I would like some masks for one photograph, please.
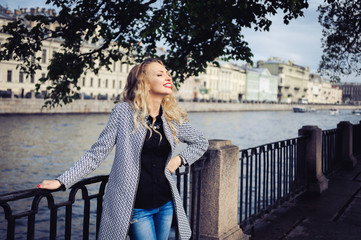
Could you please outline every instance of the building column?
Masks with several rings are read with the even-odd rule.
[[[298,132],[300,136],[306,137],[305,141],[305,145],[304,154],[307,171],[308,190],[311,192],[320,193],[328,189],[328,179],[324,175],[322,171],[322,130],[316,126],[303,126]]]
[[[358,160],[354,157],[353,152],[353,126],[350,122],[346,121],[341,121],[337,126],[338,130],[339,130],[338,134],[338,139],[340,155],[339,155],[341,163],[342,163],[342,167],[346,169],[353,169],[356,165]]]
[[[200,239],[209,240],[219,240],[223,239],[232,240],[243,240],[250,239],[248,235],[244,234],[238,223],[238,200],[239,178],[239,148],[232,144],[230,140],[210,140],[208,150],[205,155],[209,159],[205,163],[205,167],[202,172],[202,183],[200,201]]]

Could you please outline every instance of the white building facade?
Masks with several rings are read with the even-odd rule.
[[[28,76],[17,67],[21,62],[12,59],[8,61],[4,61],[0,62],[0,90],[5,91],[11,91],[12,95],[20,97],[29,96],[29,93],[34,92],[36,83],[39,83],[39,79],[47,76],[47,68],[53,56],[56,52],[61,51],[62,39],[53,39],[48,41],[43,41],[42,51],[37,53],[36,57],[40,59],[40,65],[42,69],[37,71],[34,75]],[[81,88],[80,92],[93,98],[100,96],[110,99],[115,98],[120,94],[125,85],[127,76],[129,71],[132,66],[128,64],[123,64],[120,62],[113,62],[111,68],[112,72],[106,69],[101,69],[97,75],[89,71],[84,73],[78,81],[78,84]],[[23,17],[26,14],[55,14],[54,10],[36,9],[30,9],[29,13],[26,9],[16,10],[13,12],[6,10],[0,8],[0,24],[3,25],[10,21]],[[87,52],[98,47],[97,45],[91,44],[85,44],[81,47],[83,52]],[[0,42],[3,43],[9,35],[0,32]],[[46,91],[46,84],[42,84],[40,91]],[[26,23],[31,27],[32,22]],[[52,28],[56,26],[48,26]]]
[[[177,95],[178,95],[179,99],[188,101],[192,100],[199,101],[205,101],[234,102],[238,102],[243,99],[246,91],[246,77],[245,70],[238,66],[225,62],[220,62],[219,66],[214,64],[208,64],[205,72],[196,77],[192,77],[186,80],[181,86]]]
[[[245,100],[250,101],[273,102],[277,102],[278,86],[279,77],[271,74],[267,68],[255,68],[247,67],[246,70],[247,75],[246,86],[247,86],[246,91],[246,95]]]

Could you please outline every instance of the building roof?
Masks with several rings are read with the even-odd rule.
[[[6,19],[13,20],[20,17],[21,18],[26,16],[27,15],[36,15],[55,16],[57,14],[55,9],[50,9],[35,7],[37,8],[30,8],[30,11],[28,11],[28,8],[24,8],[16,9],[13,11],[5,7],[0,4],[0,18]]]
[[[286,62],[280,59],[270,59],[268,60],[264,63],[271,64],[286,64]]]
[[[8,9],[4,7],[0,4],[0,19],[4,19],[13,20],[15,19],[9,15],[8,12],[9,10]]]
[[[258,62],[262,62],[264,64],[284,64],[289,65],[295,67],[297,67],[303,70],[307,70],[309,68],[307,67],[306,67],[299,65],[296,64],[292,61],[291,60],[285,61],[277,57],[272,57],[270,58],[266,61],[262,61],[262,60]]]

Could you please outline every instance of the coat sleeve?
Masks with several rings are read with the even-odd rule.
[[[69,187],[84,177],[91,172],[95,170],[108,155],[111,151],[116,143],[117,129],[121,113],[122,112],[118,104],[114,108],[110,116],[108,123],[99,136],[97,140],[91,147],[72,167],[57,178],[61,182],[65,185],[66,188]]]
[[[208,148],[209,143],[208,142],[208,141],[204,136],[202,132],[192,127],[189,122],[185,122],[180,125],[179,126],[177,134],[177,138],[182,142],[187,144],[186,148],[182,150],[179,154],[182,157],[187,161],[189,165],[190,165],[200,158],[205,152]]]

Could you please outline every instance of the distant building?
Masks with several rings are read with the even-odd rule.
[[[46,76],[47,72],[47,68],[54,53],[55,53],[61,50],[62,39],[51,39],[53,40],[44,41],[42,51],[35,56],[41,58],[40,63],[42,70],[38,70],[34,75],[28,76],[23,72],[20,71],[16,66],[22,62],[13,59],[9,61],[4,61],[0,62],[0,90],[10,90],[12,94],[21,97],[27,96],[35,91],[35,85],[39,80],[41,78]],[[121,93],[124,87],[127,75],[131,67],[130,65],[119,62],[113,62],[111,67],[112,71],[109,71],[105,69],[100,70],[97,75],[89,71],[83,74],[79,80],[78,84],[81,88],[80,92],[87,96],[95,98],[114,98]],[[43,14],[44,15],[53,15],[57,13],[52,9],[47,10],[38,8],[31,8],[29,13],[26,8],[22,8],[13,12],[0,6],[0,27],[8,22],[21,18],[28,14],[35,15]],[[82,46],[82,51],[89,51],[98,47],[96,44],[87,43]],[[2,43],[9,35],[0,32],[0,42]],[[45,93],[46,91],[46,85],[42,85],[41,91]],[[35,23],[27,21],[26,24],[31,26]],[[55,28],[57,24],[45,27],[51,28]]]
[[[279,77],[271,74],[267,68],[255,68],[245,67],[247,76],[246,83],[247,88],[246,89],[246,95],[245,99],[249,101],[258,101],[277,102],[278,86]]]
[[[361,84],[349,83],[344,83],[342,84],[337,84],[336,86],[340,87],[342,90],[342,101],[347,104],[350,104],[361,105]]]
[[[310,72],[309,67],[305,67],[301,66],[295,64],[290,60],[286,62],[278,58],[271,58],[266,61],[257,61],[257,68],[267,68],[271,74],[279,76],[278,91],[278,101],[291,103],[292,102],[298,102],[303,99],[307,96],[309,77]]]
[[[184,100],[187,101],[200,100],[205,99],[203,100],[209,99],[208,93],[208,89],[204,88],[203,89],[204,84],[199,77],[194,77],[194,76],[185,80],[181,85],[178,92],[176,94],[177,98],[182,101]]]
[[[178,95],[180,99],[189,100],[197,100],[218,101],[227,102],[238,101],[242,100],[246,91],[246,77],[245,70],[237,66],[227,62],[220,61],[219,66],[212,64],[208,64],[205,73],[202,73],[198,76],[187,79],[181,86],[177,95]]]
[[[342,94],[342,89],[340,87],[336,85],[332,85],[331,96],[331,103],[337,104],[341,104],[343,102],[342,100],[343,92]]]
[[[317,74],[311,73],[310,76],[307,99],[308,99],[309,103],[317,103],[332,104],[341,103],[342,101],[342,90],[336,86],[333,86],[331,82],[323,78],[319,75]]]

